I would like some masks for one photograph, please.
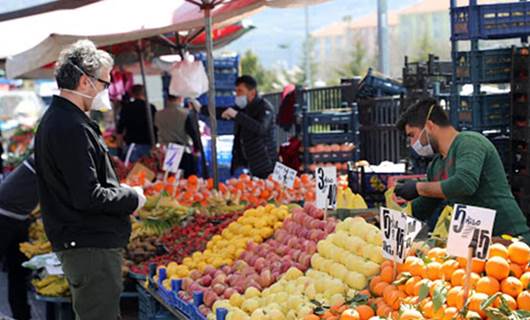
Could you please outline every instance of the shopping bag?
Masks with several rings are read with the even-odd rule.
[[[169,93],[172,95],[193,98],[197,97],[208,91],[208,79],[203,65],[201,61],[191,61],[188,59],[184,59],[174,64],[171,70],[171,80],[169,88]]]
[[[451,220],[453,208],[451,206],[447,205],[440,214],[434,229],[432,233],[432,237],[435,238],[443,239],[447,239],[448,235],[449,228]]]

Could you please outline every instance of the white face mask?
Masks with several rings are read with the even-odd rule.
[[[425,157],[429,157],[434,155],[434,152],[432,146],[430,142],[429,136],[425,129],[425,127],[420,133],[420,135],[414,144],[411,146],[414,151],[420,156]],[[424,133],[425,133],[428,141],[427,145],[422,145],[420,141],[423,134]]]
[[[248,104],[248,100],[246,96],[236,96],[235,99],[235,103],[239,108],[244,109]]]
[[[111,111],[112,107],[111,103],[108,88],[98,92],[95,96],[91,96],[74,90],[66,89],[61,90],[67,91],[80,96],[87,98],[92,99],[90,110],[98,111],[103,112]],[[90,76],[85,73],[82,69],[75,64],[71,63],[75,68],[88,77],[88,80],[93,88],[97,91],[95,84],[90,80]]]

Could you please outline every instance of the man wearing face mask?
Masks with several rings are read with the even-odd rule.
[[[235,132],[232,159],[231,170],[232,176],[239,168],[248,168],[253,176],[261,178],[267,178],[272,173],[277,156],[274,122],[275,117],[274,110],[270,103],[258,95],[257,88],[257,82],[253,77],[245,75],[238,78],[236,82],[236,104],[239,109],[239,111],[229,107],[221,116],[225,119],[234,119],[235,123]]]
[[[516,236],[522,236],[526,241],[530,241],[530,232],[523,214],[512,195],[500,157],[494,145],[485,137],[479,133],[473,132],[459,132],[451,125],[447,115],[434,99],[424,99],[413,105],[405,111],[398,122],[397,127],[405,132],[413,149],[421,156],[427,157],[435,155],[428,168],[427,173],[428,182],[409,181],[396,185],[395,194],[407,200],[412,200],[412,212],[415,217],[421,220],[428,220],[438,207],[445,201],[452,205],[456,203],[487,208],[496,210],[496,215],[493,232],[494,236],[505,234]]]
[[[121,269],[123,249],[127,245],[131,230],[129,215],[143,206],[146,200],[140,187],[120,185],[99,128],[86,114],[98,101],[98,96],[107,94],[113,60],[107,52],[97,49],[93,43],[87,40],[81,40],[62,50],[56,65],[55,76],[60,92],[59,96],[54,96],[50,106],[40,122],[35,139],[35,160],[39,195],[45,232],[60,261],[71,291],[73,308],[77,319],[86,320],[118,319],[120,313],[119,306],[122,283]]]

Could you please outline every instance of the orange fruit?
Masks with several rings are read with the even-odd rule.
[[[373,290],[372,291],[376,296],[381,297],[383,296],[384,290],[390,285],[387,283],[382,281],[375,285],[375,286]]]
[[[433,248],[428,251],[427,256],[430,260],[442,263],[447,255],[447,250],[442,248],[436,247]]]
[[[530,272],[526,271],[528,272],[522,273],[524,274],[520,277],[521,283],[522,281],[523,289],[525,290],[529,289],[530,279]]]
[[[380,268],[382,269],[386,267],[393,267],[393,261],[387,260],[385,260],[382,264],[381,262]]]
[[[320,320],[320,317],[316,315],[312,314],[309,314],[303,317],[305,318],[302,319],[307,320]]]
[[[472,272],[474,272],[478,274],[480,274],[483,272],[484,272],[485,265],[485,261],[480,260],[475,258],[473,258],[472,261]]]
[[[413,309],[406,309],[408,310],[404,310],[402,314],[400,315],[399,320],[414,320],[425,319],[422,314],[418,311]]]
[[[405,292],[410,296],[414,295],[414,288],[417,282],[421,280],[421,277],[417,276],[415,276],[408,279],[405,284]]]
[[[494,278],[489,276],[486,276],[479,279],[476,285],[476,291],[479,293],[483,293],[485,294],[492,295],[500,291],[500,285],[498,281]]]
[[[419,293],[422,286],[425,285],[430,288],[430,285],[431,281],[427,279],[423,279],[419,281],[414,285],[414,296],[419,296]]]
[[[381,278],[380,276],[376,276],[374,277],[370,280],[369,289],[373,292],[375,285],[379,283],[380,281],[381,283]]]
[[[462,257],[457,257],[456,259],[460,266],[460,268],[461,268],[465,269],[467,264],[467,259]]]
[[[399,310],[401,304],[403,299],[407,296],[406,295],[404,292],[398,291],[394,291],[390,294],[388,303],[387,304],[392,307],[393,310]]]
[[[477,273],[471,272],[470,277],[470,286],[471,288],[475,288],[476,285],[480,278],[480,277]],[[463,284],[465,285],[467,276],[464,276],[463,279]]]
[[[517,300],[517,304],[519,309],[522,310],[530,311],[530,291],[526,290],[525,290],[518,295]]]
[[[392,298],[393,293],[398,291],[397,287],[393,285],[388,285],[383,291],[383,295],[382,295],[384,300],[387,305],[392,306],[392,302],[395,300]]]
[[[440,280],[436,280],[431,283],[430,286],[429,292],[431,297],[434,297],[434,292],[436,288],[440,286],[444,286],[448,289],[450,289],[451,286],[446,281],[439,279]]]
[[[443,278],[442,277],[442,265],[438,262],[434,261],[427,264],[425,268],[426,277],[431,280],[435,280]]]
[[[358,312],[360,320],[367,320],[376,315],[375,314],[374,310],[369,306],[367,305],[361,305],[357,307],[356,308],[357,313]]]
[[[530,259],[530,248],[528,245],[521,241],[517,241],[509,245],[508,250],[509,259],[513,262],[518,263],[516,264],[526,265],[529,263]]]
[[[340,319],[341,320],[360,320],[360,316],[358,312],[354,309],[348,309],[338,314],[341,314]]]
[[[414,276],[424,276],[425,270],[425,265],[423,261],[419,258],[412,256],[408,256],[410,257],[407,257],[404,264],[405,264],[404,269],[408,272]]]
[[[508,277],[510,272],[510,267],[506,259],[496,256],[491,258],[486,262],[485,266],[486,274],[498,280],[502,280]]]
[[[376,314],[377,316],[382,317],[386,317],[392,312],[392,308],[385,304],[381,304],[377,307]]]
[[[381,280],[390,283],[394,281],[393,276],[393,268],[391,267],[385,266],[387,267],[382,268],[380,274]]]
[[[453,286],[463,286],[464,284],[464,278],[466,271],[465,273],[464,269],[458,269],[454,271],[451,277],[451,282]]]
[[[524,270],[522,266],[515,263],[510,263],[510,275],[513,276],[517,278],[521,278],[522,274],[523,274]]]
[[[456,286],[449,289],[446,299],[447,304],[451,307],[456,307],[458,304],[458,294],[463,290],[461,286]]]
[[[428,301],[423,305],[421,310],[423,314],[426,318],[433,319],[439,319],[443,318],[445,306],[440,306],[437,311],[434,310],[434,306],[432,301]]]
[[[444,315],[442,319],[440,320],[452,320],[457,318],[458,310],[456,307],[449,307],[445,309]]]
[[[448,281],[451,280],[451,277],[454,271],[458,269],[459,265],[457,261],[453,259],[449,259],[442,264],[442,271],[444,279]]]
[[[489,250],[488,257],[489,258],[496,256],[506,259],[508,258],[508,249],[503,244],[499,243],[495,243],[491,245]]]
[[[456,308],[460,309],[459,310],[463,309],[464,306],[466,302],[464,299],[464,293],[465,293],[464,289],[463,289],[459,291],[456,298]],[[468,294],[469,297],[472,296],[474,292],[470,290]]]
[[[513,310],[516,310],[518,306],[516,300],[511,296],[507,294],[503,293],[502,296],[506,301],[508,307]],[[494,300],[493,306],[497,308],[501,306],[502,301],[501,300],[499,296],[495,301]]]
[[[516,297],[523,291],[523,286],[520,280],[514,277],[508,277],[501,282],[501,288],[502,292],[507,294],[515,298]]]
[[[484,301],[488,299],[488,295],[484,293],[475,293],[469,297],[469,310],[474,311],[478,313],[483,317],[485,316],[485,312],[480,308],[480,306]]]
[[[193,185],[197,185],[198,181],[198,177],[194,175],[192,175],[187,178],[189,179],[187,179],[189,184]]]

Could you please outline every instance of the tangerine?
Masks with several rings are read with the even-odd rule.
[[[500,281],[508,277],[510,272],[510,267],[506,259],[502,258],[503,257],[494,256],[487,261],[485,265],[485,270],[487,275],[492,277]]]
[[[507,294],[515,298],[516,297],[523,291],[523,286],[520,280],[514,277],[510,276],[502,281],[501,284],[501,288],[502,292]]]
[[[517,241],[509,245],[508,250],[509,259],[513,262],[514,262],[521,265],[526,265],[529,263],[530,259],[530,247],[525,243],[521,241]]]

